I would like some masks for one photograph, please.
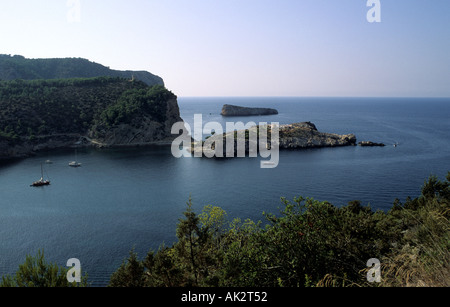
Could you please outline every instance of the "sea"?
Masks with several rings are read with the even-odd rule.
[[[330,202],[336,206],[344,206],[354,199],[376,210],[388,211],[397,197],[402,202],[408,197],[417,197],[425,181],[433,174],[443,180],[450,169],[450,98],[393,98],[237,97],[179,97],[178,101],[182,118],[191,129],[201,129],[202,125],[194,122],[194,116],[201,114],[203,125],[212,122],[220,123],[225,130],[227,122],[288,124],[309,121],[315,124],[319,131],[342,134],[355,134],[358,141],[384,142],[385,147],[345,147],[281,151],[277,168],[260,168],[261,158],[234,158],[226,159],[186,157],[176,158],[172,155],[170,146],[154,146],[129,149],[69,149],[41,152],[33,157],[0,163],[0,276],[14,274],[27,256],[43,251],[48,262],[66,266],[69,259],[75,258],[80,261],[82,273],[94,287],[103,287],[133,249],[141,260],[151,251],[157,251],[162,245],[171,246],[176,240],[176,227],[190,199],[196,212],[200,213],[205,205],[219,206],[226,211],[228,220],[238,218],[264,222],[264,212],[278,214],[283,207],[281,197],[291,200],[300,196]],[[223,104],[253,107],[266,107],[278,109],[279,115],[224,118],[220,114]],[[41,164],[51,182],[50,186],[34,188],[29,185],[41,177]],[[76,159],[83,165],[78,168],[70,168],[67,163]]]

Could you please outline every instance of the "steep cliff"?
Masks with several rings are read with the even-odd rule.
[[[172,125],[177,122],[182,121],[176,97],[165,99],[165,109],[164,120],[156,120],[151,115],[143,113],[136,116],[128,122],[120,123],[111,127],[105,126],[104,124],[96,125],[88,132],[88,138],[91,143],[100,147],[123,146],[132,146],[154,144],[171,144],[174,138],[171,132]]]

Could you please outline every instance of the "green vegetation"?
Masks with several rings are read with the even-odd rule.
[[[163,246],[156,252],[150,251],[143,261],[139,261],[136,254],[132,252],[129,258],[111,278],[110,287],[135,285],[155,287],[194,286],[259,287],[347,286],[408,286],[412,285],[449,286],[450,243],[449,230],[450,199],[450,172],[444,182],[432,177],[423,185],[421,197],[409,199],[403,204],[397,200],[389,212],[375,211],[361,205],[359,201],[350,202],[347,206],[339,208],[327,202],[298,198],[291,202],[282,198],[284,208],[279,216],[265,213],[267,224],[236,220],[226,223],[226,213],[218,207],[207,206],[199,216],[194,213],[191,200],[177,228],[178,241],[170,247]],[[367,261],[371,258],[379,258],[382,264],[382,283],[370,284],[367,280]]]
[[[50,264],[45,261],[43,252],[39,251],[35,257],[27,256],[24,264],[20,265],[18,271],[12,276],[4,276],[0,283],[0,287],[87,287],[87,276],[83,276],[81,279],[81,283],[69,283],[67,279],[67,274],[69,270],[63,267],[59,267],[55,264]]]
[[[159,122],[164,122],[166,119],[166,101],[174,97],[174,95],[161,86],[155,86],[151,88],[129,90],[123,93],[116,103],[107,107],[100,115],[100,120],[110,126],[117,125],[125,122],[129,122],[138,115],[147,114]]]
[[[130,79],[134,77],[150,86],[157,85],[164,85],[163,80],[159,77],[144,71],[116,71],[97,63],[92,62],[88,60],[80,58],[65,58],[43,59],[28,59],[19,55],[12,56],[8,55],[0,54],[0,80],[12,80],[21,79],[25,80],[48,79],[92,78],[97,77],[117,77]]]
[[[123,123],[129,123],[134,119],[139,119],[146,115],[156,121],[165,121],[167,99],[176,96],[162,86],[158,85],[151,87],[139,81],[132,81],[120,78],[98,77],[99,78],[39,80],[26,81],[22,80],[6,81],[0,81],[0,141],[3,139],[13,143],[20,141],[31,141],[42,135],[69,134],[85,134],[90,130],[104,126],[109,127]]]
[[[450,247],[449,226],[450,204],[450,171],[443,182],[432,176],[424,183],[420,196],[414,199],[408,198],[403,204],[397,199],[389,212],[375,211],[355,200],[343,207],[336,207],[329,203],[312,199],[296,198],[292,202],[282,198],[283,208],[279,215],[265,214],[266,223],[235,219],[229,222],[225,211],[218,207],[207,205],[200,214],[195,214],[190,198],[185,212],[176,229],[178,240],[171,246],[162,245],[158,251],[150,251],[142,261],[138,259],[138,255],[132,250],[129,257],[111,277],[109,287],[176,287],[183,286],[250,287],[305,287],[398,286],[450,286]],[[368,283],[367,278],[367,260],[377,257],[382,263],[381,283]]]

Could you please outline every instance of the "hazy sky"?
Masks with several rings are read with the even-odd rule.
[[[120,70],[146,70],[163,77],[168,88],[179,96],[440,96],[450,97],[450,0],[381,0],[381,23],[367,22],[367,0],[101,0],[0,0],[0,53],[19,54],[29,58],[80,57]]]

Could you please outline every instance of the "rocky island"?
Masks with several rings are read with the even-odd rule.
[[[310,122],[302,122],[286,125],[280,125],[279,130],[279,150],[289,150],[315,148],[331,147],[352,146],[356,146],[356,136],[353,134],[340,135],[331,133],[319,132],[315,125]],[[238,131],[230,132],[218,135],[214,134],[208,138],[208,143],[213,144],[212,149],[215,149],[214,142],[222,142],[222,144],[226,144],[227,138],[231,137],[234,141],[234,154],[236,154],[238,143],[244,141],[245,143],[245,149],[247,153],[249,152],[250,144],[253,140],[249,137],[252,130],[259,136],[259,126],[254,126],[239,135],[245,135],[244,140],[238,137]],[[272,126],[269,124],[267,135],[267,144],[268,148],[271,148],[271,132]],[[191,148],[191,152],[195,154],[197,151],[202,150],[202,146],[195,146],[200,142],[194,142]],[[227,155],[226,150],[226,146],[223,146],[223,156]],[[259,138],[258,139],[255,149],[258,146]],[[200,143],[204,144],[206,142],[202,141]],[[203,148],[203,153],[205,153],[205,148]]]
[[[353,134],[342,135],[330,133],[319,132],[315,125],[310,122],[303,122],[285,125],[280,126],[280,140],[279,145],[281,149],[292,149],[315,148],[329,147],[350,146],[356,145],[356,136]]]
[[[237,106],[225,104],[222,109],[221,115],[224,116],[249,116],[270,115],[275,115],[279,113],[276,109],[266,108],[253,108]]]

